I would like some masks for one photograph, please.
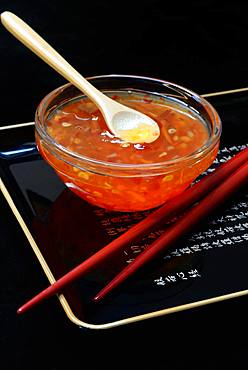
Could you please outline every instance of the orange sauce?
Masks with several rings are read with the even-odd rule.
[[[101,113],[93,103],[87,98],[72,101],[56,110],[52,116],[48,117],[46,131],[56,142],[72,152],[95,160],[118,164],[127,164],[135,166],[144,164],[148,165],[180,158],[192,154],[203,146],[209,138],[209,129],[199,116],[189,109],[175,102],[156,97],[125,93],[121,93],[117,95],[109,95],[114,99],[125,105],[144,113],[156,120],[160,128],[160,137],[153,143],[146,143],[132,144],[121,140],[113,135],[108,129]],[[210,165],[217,153],[217,147],[206,157],[186,168],[179,168],[167,171],[166,166],[163,174],[149,176],[149,169],[143,172],[145,176],[127,177],[119,177],[108,175],[104,176],[100,174],[90,172],[79,167],[70,165],[54,157],[49,151],[45,149],[37,138],[38,146],[41,153],[56,170],[64,182],[76,193],[90,203],[112,210],[129,211],[134,211],[152,208],[163,203],[168,199],[183,191],[196,177]]]

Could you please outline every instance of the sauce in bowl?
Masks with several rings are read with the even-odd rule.
[[[45,144],[37,133],[37,143],[41,154],[46,159],[69,188],[78,195],[90,203],[110,210],[125,211],[132,211],[145,210],[158,206],[181,192],[190,185],[193,180],[211,164],[217,154],[218,142],[211,149],[206,151],[211,140],[211,128],[199,114],[187,104],[182,103],[176,97],[166,97],[156,94],[121,91],[116,90],[106,92],[110,97],[127,106],[137,110],[155,119],[160,128],[160,137],[152,143],[131,144],[116,137],[108,130],[102,115],[98,108],[86,97],[79,97],[59,106],[47,115],[44,126],[50,145]]]

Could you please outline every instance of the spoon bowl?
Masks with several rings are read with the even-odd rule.
[[[37,55],[85,94],[95,103],[101,112],[110,131],[116,136],[125,141],[132,143],[150,143],[156,140],[160,134],[160,130],[158,124],[151,118],[139,112],[129,108],[121,104],[106,96],[92,85],[78,72],[57,52],[29,26],[17,16],[10,12],[6,11],[1,14],[1,21],[5,28]]]
[[[115,134],[115,136],[122,138],[122,140],[132,143],[150,143],[157,139],[160,133],[159,128],[154,125],[154,120],[147,116],[130,108],[124,109],[122,104],[118,109],[116,113],[112,115],[111,120],[112,130]]]

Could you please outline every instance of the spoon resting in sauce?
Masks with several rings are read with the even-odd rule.
[[[95,103],[101,112],[110,131],[117,137],[125,141],[132,143],[150,143],[156,140],[160,134],[160,130],[158,124],[152,119],[146,115],[123,105],[106,96],[92,85],[78,72],[57,52],[29,26],[17,16],[10,12],[6,11],[1,14],[1,21],[7,30],[11,33],[20,41],[64,77],[79,89]]]

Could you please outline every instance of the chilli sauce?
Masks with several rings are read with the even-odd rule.
[[[215,157],[218,149],[217,145],[205,156],[198,155],[196,160],[193,154],[201,151],[202,147],[207,144],[211,134],[210,129],[197,113],[176,101],[155,96],[136,93],[118,92],[109,96],[121,103],[145,114],[156,120],[160,128],[160,136],[155,142],[147,144],[146,143],[132,144],[121,140],[113,135],[108,129],[100,111],[89,99],[84,97],[71,101],[55,110],[48,118],[46,124],[46,132],[55,142],[68,151],[84,158],[93,160],[96,164],[96,171],[89,171],[82,166],[82,162],[71,165],[53,155],[48,149],[44,148],[37,136],[37,141],[40,152],[56,170],[61,178],[71,190],[90,203],[110,210],[127,211],[143,210],[155,207],[181,192],[202,172],[211,164]],[[130,176],[129,173],[120,176],[109,173],[97,173],[97,162],[104,162],[107,166],[112,164],[119,165],[121,170],[127,165],[132,168],[139,168],[139,174]],[[164,162],[164,169],[155,173],[148,167]],[[179,161],[192,154],[192,160],[186,167]],[[141,173],[141,165],[145,165]],[[173,161],[178,164],[173,166]]]

